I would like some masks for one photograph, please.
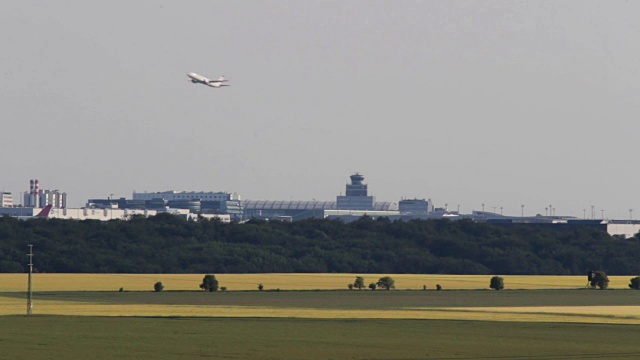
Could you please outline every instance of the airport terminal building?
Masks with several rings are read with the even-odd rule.
[[[346,190],[345,195],[337,196],[336,201],[299,201],[269,200],[247,200],[243,201],[243,205],[245,213],[245,218],[250,218],[276,220],[295,221],[307,218],[323,218],[327,217],[334,212],[342,212],[345,216],[351,211],[366,213],[396,214],[398,208],[396,204],[391,202],[377,202],[374,197],[368,195],[368,186],[363,183],[364,177],[358,173],[350,176],[352,182],[346,185]]]

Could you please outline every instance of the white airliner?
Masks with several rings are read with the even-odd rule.
[[[231,85],[223,84],[223,82],[227,82],[229,80],[226,80],[224,76],[219,77],[217,80],[211,80],[203,76],[193,72],[188,72],[187,75],[192,83],[198,83],[217,88],[224,86],[229,86]]]

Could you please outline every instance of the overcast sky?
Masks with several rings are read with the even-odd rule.
[[[133,192],[174,190],[238,192],[244,199],[295,200],[336,200],[353,172],[361,172],[377,200],[397,202],[402,198],[430,198],[438,205],[466,213],[482,209],[519,215],[523,203],[525,215],[543,214],[550,204],[558,215],[590,216],[591,207],[604,216],[627,219],[631,208],[640,217],[638,146],[640,125],[640,2],[632,1],[216,1],[60,1],[6,1],[0,14],[0,90],[0,188],[17,196],[29,188],[29,179],[40,179],[41,188],[68,192],[71,207],[83,206],[88,198],[131,197]],[[189,83],[185,73],[192,71],[213,78],[225,74],[232,86],[218,89]]]

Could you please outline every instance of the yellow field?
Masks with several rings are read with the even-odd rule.
[[[33,313],[43,315],[108,316],[135,316],[236,317],[282,318],[351,319],[435,319],[458,320],[494,321],[555,322],[590,323],[640,324],[640,307],[630,306],[609,306],[539,307],[467,308],[414,308],[387,310],[351,310],[292,308],[281,308],[261,306],[166,305],[132,304],[123,305],[37,300],[33,308]],[[0,297],[0,315],[20,315],[26,313],[26,304],[24,299]]]
[[[413,308],[386,310],[348,310],[242,306],[131,304],[123,305],[96,303],[41,300],[36,299],[33,310],[34,314],[77,315],[82,316],[168,316],[213,317],[288,317],[311,318],[383,318],[406,319],[445,319],[499,321],[571,322],[640,324],[640,306],[586,306],[475,308]],[[166,290],[197,290],[204,274],[33,274],[33,291],[116,291],[121,288],[130,291],[152,291],[155,281],[162,281]],[[265,289],[298,290],[320,289],[325,290],[345,289],[359,274],[216,274],[221,286],[225,286],[230,290],[257,290],[257,284],[262,283]],[[397,289],[422,289],[424,284],[429,289],[434,289],[437,283],[445,289],[487,289],[491,275],[424,275],[390,274],[395,280]],[[518,289],[581,288],[586,286],[586,276],[503,276],[506,289]],[[0,274],[0,292],[26,292],[27,274]],[[26,299],[0,297],[0,315],[26,314]],[[626,289],[632,276],[610,276],[610,288]],[[363,276],[366,285],[387,274],[368,274]]]
[[[259,283],[263,283],[265,291],[271,289],[292,290],[323,290],[346,289],[348,284],[353,282],[356,276],[364,276],[365,286],[383,276],[390,276],[395,280],[396,290],[422,289],[425,284],[428,289],[434,289],[438,283],[445,289],[488,289],[491,275],[447,275],[385,274],[298,274],[220,274],[216,276],[221,286],[225,286],[230,290],[256,290]],[[33,274],[33,291],[116,291],[121,288],[132,291],[153,290],[154,282],[161,281],[166,290],[198,290],[204,274],[39,274]],[[504,275],[505,289],[520,289],[581,288],[586,286],[586,276],[514,276]],[[12,292],[27,291],[27,274],[0,274],[0,292]],[[636,275],[609,276],[610,281],[609,288],[628,289],[629,280]]]

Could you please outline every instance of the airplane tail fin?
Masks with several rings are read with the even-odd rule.
[[[52,207],[52,205],[50,204],[46,206],[34,217],[43,218],[47,218]]]

